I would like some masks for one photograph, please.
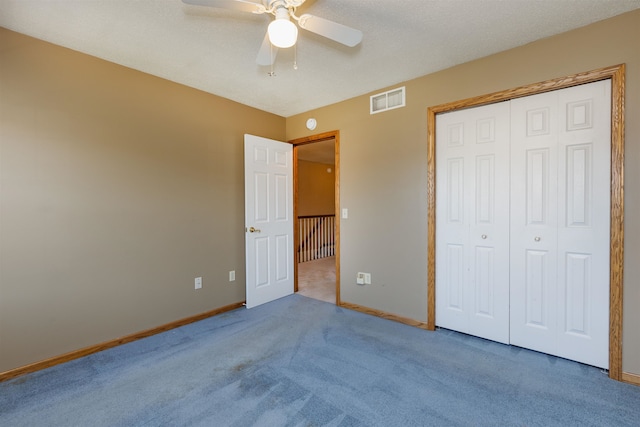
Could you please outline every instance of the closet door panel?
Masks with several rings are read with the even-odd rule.
[[[439,198],[436,209],[437,225],[436,257],[439,261],[436,270],[436,313],[438,326],[462,332],[468,333],[468,328],[466,296],[469,278],[467,254],[469,242],[468,233],[468,217],[466,205],[468,189],[467,169],[468,157],[465,153],[469,136],[463,119],[455,115],[445,115],[444,119],[438,117],[437,136],[437,187],[436,192]]]
[[[603,81],[512,101],[511,180],[511,343],[517,345],[600,367],[608,367],[609,265],[610,81]]]
[[[609,311],[610,173],[610,80],[564,89],[558,92],[560,123],[558,142],[559,169],[558,240],[559,264],[558,274],[559,280],[558,302],[559,307],[557,355],[604,368],[608,368]]]
[[[436,325],[501,342],[508,342],[509,327],[508,310],[508,205],[508,143],[509,133],[508,104],[504,103],[438,115],[437,119],[436,174],[436,224],[436,257],[439,261],[436,270]]]
[[[510,340],[512,344],[548,353],[555,351],[557,300],[557,159],[557,140],[558,118],[557,95],[552,92],[511,101],[511,155],[510,258],[511,262],[510,283]]]

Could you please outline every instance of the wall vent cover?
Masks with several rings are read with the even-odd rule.
[[[393,89],[386,92],[370,96],[370,114],[374,114],[392,109],[403,107],[405,106],[405,87],[400,87],[402,88]]]

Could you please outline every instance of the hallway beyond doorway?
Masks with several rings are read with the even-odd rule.
[[[335,256],[331,256],[316,260],[303,262],[298,264],[298,293],[304,296],[320,300],[334,304],[336,303],[336,291]]]

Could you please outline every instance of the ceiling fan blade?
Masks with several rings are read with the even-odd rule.
[[[309,14],[302,14],[298,22],[301,28],[320,35],[350,47],[358,45],[362,40],[364,34],[360,31],[332,21]]]
[[[186,4],[212,7],[225,9],[234,10],[259,14],[265,13],[266,9],[263,4],[256,3],[245,0],[181,0]]]
[[[269,39],[268,33],[266,33],[256,59],[257,64],[263,66],[268,66],[273,64],[277,55],[278,51],[277,47],[272,45]]]

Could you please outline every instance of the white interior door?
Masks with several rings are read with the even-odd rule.
[[[503,178],[509,174],[509,103],[498,103],[491,105],[437,115],[436,186],[437,203],[436,208],[436,256],[439,261],[436,271],[436,325],[504,343],[509,343],[509,226],[509,181]]]
[[[610,81],[606,80],[512,101],[511,280],[511,343],[599,367],[608,368],[609,314],[610,170]]]
[[[293,148],[291,144],[246,134],[245,139],[245,209],[246,271],[246,307],[250,308],[292,294],[294,289],[293,242]]]

